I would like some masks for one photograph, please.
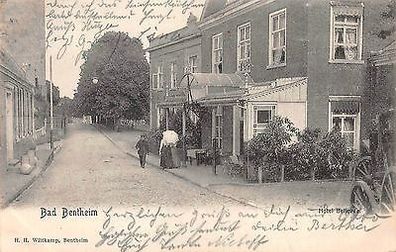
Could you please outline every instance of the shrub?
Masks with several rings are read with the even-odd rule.
[[[298,131],[293,124],[288,118],[280,117],[275,117],[274,120],[269,123],[266,131],[256,135],[253,139],[248,142],[246,149],[246,153],[249,157],[250,161],[254,164],[256,168],[262,168],[266,180],[271,181],[277,181],[280,176],[280,165],[284,165],[288,161],[285,154],[288,146]]]
[[[269,123],[267,130],[263,133],[256,135],[247,145],[246,152],[251,162],[255,166],[255,170],[262,169],[265,181],[279,181],[281,177],[280,166],[284,165],[285,169],[284,180],[290,180],[327,179],[334,179],[347,178],[349,174],[349,165],[358,157],[353,151],[347,148],[346,143],[338,129],[332,131],[323,135],[320,129],[305,129],[300,133],[287,118],[276,117],[273,121]],[[297,141],[293,143],[293,136],[297,136]]]
[[[307,128],[299,134],[297,143],[293,144],[288,150],[289,159],[290,161],[286,169],[288,171],[285,175],[287,180],[327,179],[342,178],[347,178],[349,173],[349,165],[355,158],[353,151],[347,148],[345,140],[343,139],[339,130],[334,130],[324,135],[322,134],[320,129],[311,129]]]

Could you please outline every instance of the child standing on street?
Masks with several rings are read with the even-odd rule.
[[[138,151],[139,158],[140,160],[140,164],[142,168],[145,168],[146,158],[146,156],[149,152],[149,147],[147,139],[145,134],[142,134],[140,137],[140,138],[135,147]]]

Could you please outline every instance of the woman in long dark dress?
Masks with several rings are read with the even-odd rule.
[[[180,161],[178,157],[177,151],[176,144],[178,140],[178,136],[176,132],[170,130],[163,132],[163,137],[160,144],[160,166],[164,169],[169,168],[167,169],[180,167]]]

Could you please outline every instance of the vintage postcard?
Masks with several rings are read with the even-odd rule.
[[[396,252],[396,154],[395,149],[396,101],[395,66],[396,60],[395,24],[396,0],[44,0],[0,0],[0,252],[118,251],[122,252],[179,251],[205,252],[210,251],[367,251]]]

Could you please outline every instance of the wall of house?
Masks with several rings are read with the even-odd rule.
[[[151,129],[159,128],[157,114],[157,104],[164,101],[165,95],[165,90],[161,89],[153,90],[153,74],[157,72],[158,65],[162,65],[163,69],[163,87],[170,86],[171,76],[171,63],[173,62],[177,64],[176,71],[176,77],[178,84],[185,72],[185,67],[188,66],[189,57],[195,55],[198,57],[197,63],[198,71],[202,70],[201,69],[201,58],[200,37],[194,39],[188,40],[161,48],[150,52],[150,72],[151,102],[150,100],[151,106]]]
[[[277,115],[284,117],[286,117],[291,121],[293,122],[294,126],[301,130],[302,130],[307,127],[306,126],[306,102],[281,102],[277,104]]]
[[[362,107],[363,112],[362,115],[362,139],[368,139],[369,135],[369,131],[373,125],[373,120],[375,120],[378,115],[387,111],[391,108],[396,108],[396,82],[394,64],[390,64],[376,67],[372,67],[368,69],[368,74],[370,75],[370,79],[367,81],[364,92]]]
[[[202,27],[202,59],[202,72],[211,72],[212,68],[211,64],[212,60],[212,36],[219,33],[223,33],[223,52],[224,58],[223,65],[224,73],[235,73],[237,69],[237,27],[247,22],[251,22],[251,59],[253,66],[251,72],[251,76],[255,82],[260,82],[272,80],[282,77],[306,76],[307,70],[307,61],[306,52],[307,48],[306,35],[306,24],[305,5],[300,3],[305,1],[285,0],[278,0],[270,3],[253,10],[245,14],[230,19],[226,19],[221,23],[209,28]],[[286,8],[287,15],[286,34],[286,66],[274,68],[266,68],[269,64],[269,30],[268,26],[269,22],[269,14],[285,8]]]
[[[380,14],[388,0],[378,0],[374,1],[366,0],[354,0],[349,2],[364,2],[363,19],[363,40],[362,55],[363,63],[329,63],[330,53],[330,1],[310,0],[307,11],[308,21],[308,34],[307,41],[309,41],[308,48],[308,105],[307,103],[308,126],[314,128],[320,128],[326,131],[328,130],[329,114],[328,108],[329,102],[329,95],[362,95],[366,76],[366,65],[369,52],[373,50],[378,50],[384,42],[379,39],[370,33],[377,31]]]
[[[26,153],[28,149],[34,147],[33,136],[33,105],[31,102],[33,95],[33,86],[29,83],[23,80],[23,78],[10,71],[4,72],[6,68],[2,68],[0,73],[2,81],[2,85],[0,87],[0,93],[1,97],[0,104],[1,113],[0,111],[1,120],[0,125],[0,145],[1,149],[0,153],[1,159],[0,164],[4,163],[2,167],[6,168],[7,156],[7,131],[6,108],[5,99],[6,89],[12,93],[13,98],[13,118],[11,118],[13,126],[13,159],[19,159]],[[7,66],[7,62],[3,63]]]
[[[23,8],[20,7],[22,1],[18,0],[7,0],[6,2],[2,1],[1,5],[0,29],[2,32],[2,46],[12,53],[17,63],[21,66],[26,65],[24,70],[27,70],[27,78],[31,83],[35,83],[35,77],[38,77],[38,84],[45,85],[45,36],[45,0],[23,0]]]

